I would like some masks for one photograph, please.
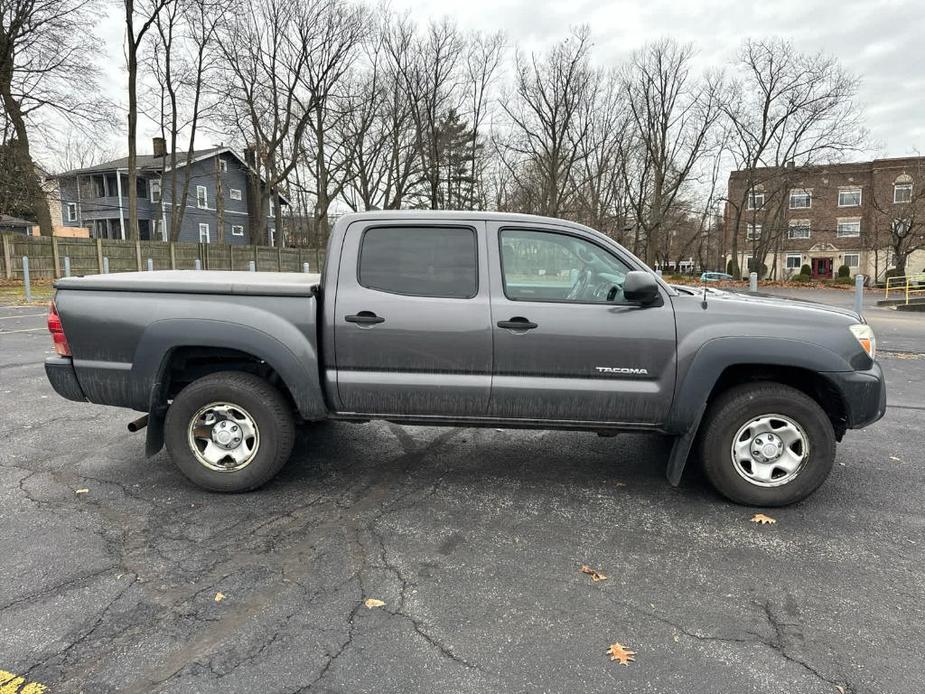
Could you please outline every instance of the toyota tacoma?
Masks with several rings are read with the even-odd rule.
[[[46,373],[54,389],[65,398],[132,409],[145,414],[128,426],[146,429],[146,454],[153,455],[165,445],[182,474],[206,489],[227,492],[251,491],[273,478],[290,456],[297,423],[330,419],[359,422],[380,419],[403,424],[577,430],[609,435],[619,431],[657,432],[673,437],[666,477],[678,485],[688,458],[699,459],[716,490],[737,503],[765,506],[787,505],[809,496],[828,477],[845,430],[867,426],[885,414],[886,391],[872,330],[858,313],[845,309],[752,294],[670,286],[617,242],[580,224],[549,218],[485,212],[378,211],[344,215],[333,226],[322,274],[209,271],[156,271],[58,279],[48,321],[57,355],[46,360]]]

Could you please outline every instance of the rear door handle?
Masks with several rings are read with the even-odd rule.
[[[374,312],[368,311],[362,311],[357,314],[345,316],[345,321],[351,323],[363,325],[369,325],[381,323],[386,320],[382,317],[377,316]]]
[[[538,324],[534,323],[523,317],[517,316],[510,319],[510,320],[497,322],[497,326],[500,328],[515,330],[529,330],[537,328]]]

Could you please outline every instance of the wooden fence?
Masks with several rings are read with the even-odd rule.
[[[71,275],[97,274],[104,272],[104,259],[108,258],[109,273],[147,270],[147,260],[152,260],[154,270],[173,269],[194,269],[198,258],[202,269],[223,270],[249,270],[249,264],[253,261],[258,271],[283,271],[300,272],[307,261],[312,272],[319,272],[324,260],[324,251],[319,249],[281,248],[251,245],[238,245],[149,241],[133,241],[55,237],[35,237],[18,234],[2,234],[2,257],[0,261],[0,276],[9,279],[22,277],[22,256],[28,256],[31,278],[55,278],[64,276],[66,256],[69,260]]]

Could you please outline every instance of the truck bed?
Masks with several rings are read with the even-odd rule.
[[[65,278],[56,281],[55,286],[60,289],[77,290],[149,292],[157,293],[212,294],[262,296],[312,296],[320,284],[320,275],[315,273],[275,272],[215,271],[175,270],[169,271],[117,273]]]

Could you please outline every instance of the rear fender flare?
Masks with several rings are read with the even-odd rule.
[[[151,323],[145,330],[133,360],[133,381],[143,388],[149,411],[160,403],[155,398],[162,399],[163,387],[172,352],[181,347],[209,347],[235,349],[266,362],[279,376],[290,392],[301,416],[306,419],[320,419],[327,414],[319,379],[317,349],[295,326],[283,319],[264,313],[261,329],[238,321],[232,322],[210,319],[168,319]]]

